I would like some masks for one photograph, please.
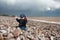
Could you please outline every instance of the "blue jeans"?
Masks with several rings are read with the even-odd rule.
[[[26,26],[19,27],[19,26],[16,28],[20,27],[19,28],[26,31],[27,30]]]
[[[24,27],[20,27],[21,29],[26,31],[27,29],[27,28],[23,26]]]

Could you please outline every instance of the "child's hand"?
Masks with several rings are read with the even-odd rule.
[[[18,18],[16,15],[15,18]]]

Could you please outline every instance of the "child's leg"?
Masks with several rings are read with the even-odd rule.
[[[24,27],[21,27],[21,29],[26,31],[27,30],[26,26],[22,26]]]

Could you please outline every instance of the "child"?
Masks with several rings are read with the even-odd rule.
[[[23,30],[27,30],[26,27],[27,19],[25,15],[26,14],[21,14],[20,17],[20,19],[16,18],[16,19],[19,24],[19,26],[17,26]]]

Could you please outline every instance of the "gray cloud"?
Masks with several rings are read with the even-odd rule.
[[[4,4],[3,3],[9,7],[12,8],[20,10],[18,9],[25,9],[23,10],[28,9],[30,8],[31,10],[33,8],[34,10],[34,7],[39,10],[51,10],[60,9],[60,3],[56,1],[60,1],[58,0],[0,0],[0,4]]]
[[[10,14],[16,14],[16,15],[19,15],[19,13],[26,13],[27,15],[32,15],[33,16],[33,15],[36,16],[37,15],[37,16],[44,16],[45,15],[45,16],[48,15],[48,16],[53,16],[54,15],[54,16],[60,16],[60,1],[59,0],[57,1],[57,0],[0,0],[0,13],[10,13]],[[59,1],[59,2],[58,2]],[[59,10],[58,9],[59,9]],[[17,14],[16,13],[17,13]]]
[[[60,0],[56,0],[54,1],[60,2]]]

